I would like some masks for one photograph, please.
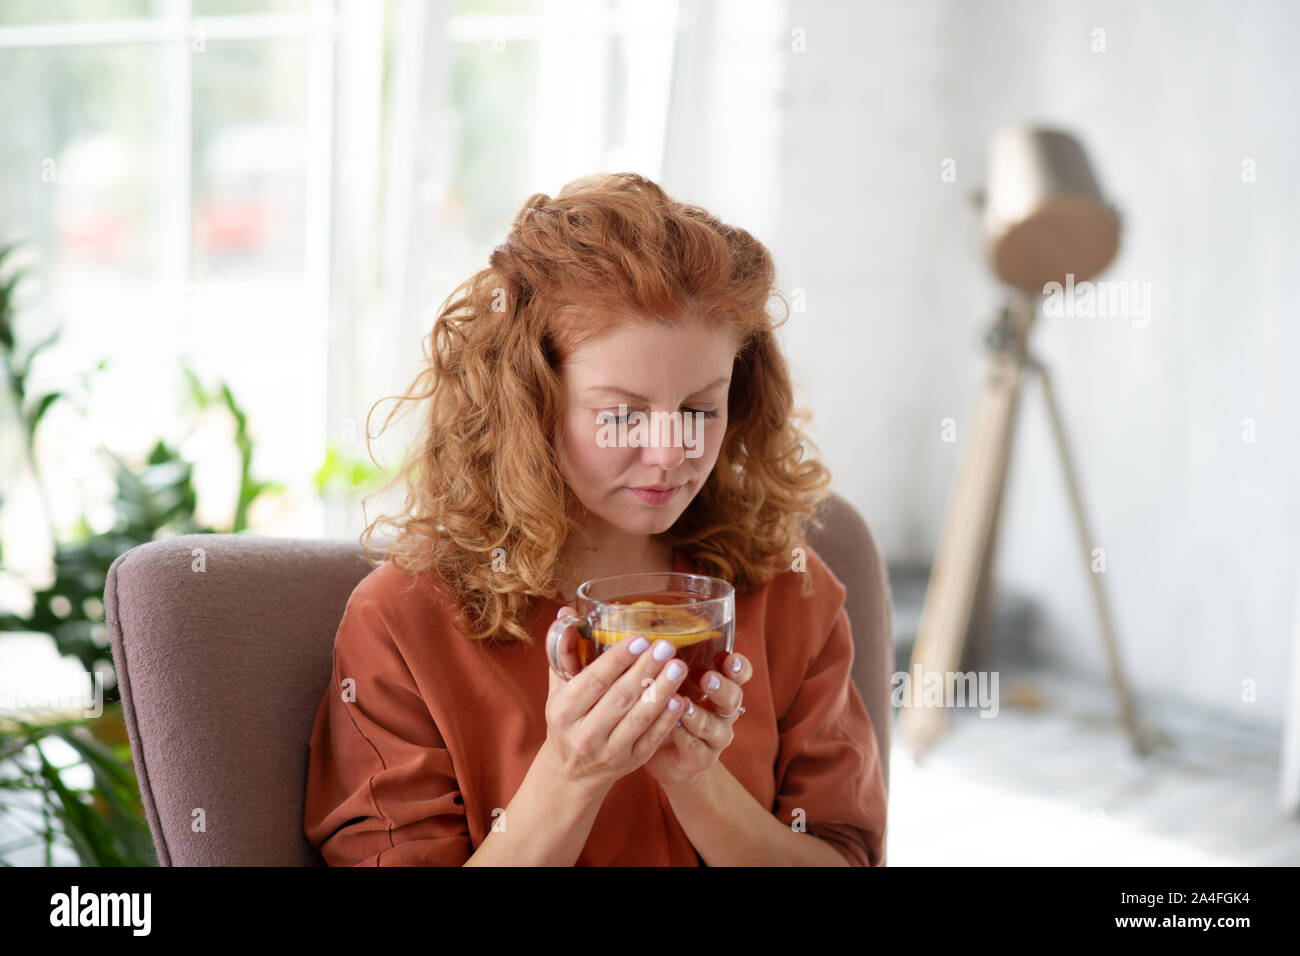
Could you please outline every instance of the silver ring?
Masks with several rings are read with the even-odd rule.
[[[745,706],[740,706],[737,712],[726,714],[716,714],[716,716],[727,719],[734,718],[745,712]]]

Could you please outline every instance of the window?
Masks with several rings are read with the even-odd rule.
[[[555,191],[578,174],[626,169],[661,174],[679,5],[657,0],[386,0],[53,0],[0,6],[0,107],[9,120],[0,151],[0,240],[20,240],[33,271],[19,319],[34,337],[61,324],[62,338],[34,366],[32,388],[66,388],[106,358],[84,420],[62,402],[48,413],[38,448],[44,478],[66,481],[55,523],[65,530],[112,490],[95,467],[97,445],[140,458],[160,436],[176,442],[187,433],[183,361],[211,387],[225,380],[250,417],[256,478],[285,482],[288,493],[250,516],[259,534],[355,536],[364,524],[357,495],[316,496],[313,477],[331,446],[346,457],[366,458],[365,415],[373,403],[410,383],[436,308],[457,283],[482,266],[528,194]],[[215,524],[229,519],[238,478],[230,456],[197,463],[200,507]],[[395,465],[399,448],[380,460]]]

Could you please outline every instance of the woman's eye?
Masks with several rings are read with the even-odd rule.
[[[705,410],[686,408],[681,409],[689,413],[703,415],[706,420],[715,419],[719,416],[718,410]],[[618,422],[626,420],[632,413],[622,416],[614,415],[611,413],[607,412],[602,414],[606,415],[610,421]]]

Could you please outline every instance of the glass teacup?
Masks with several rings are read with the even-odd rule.
[[[701,703],[708,699],[698,683],[709,669],[721,671],[725,657],[733,652],[735,631],[734,588],[729,582],[712,576],[675,572],[637,572],[587,580],[577,588],[576,614],[561,617],[551,624],[547,636],[547,653],[552,669],[567,680],[609,648],[632,636],[644,634],[648,640],[668,639],[676,646],[675,658],[688,665],[689,671],[679,688],[681,693]],[[576,660],[561,661],[559,642],[562,633],[571,626],[579,632]]]

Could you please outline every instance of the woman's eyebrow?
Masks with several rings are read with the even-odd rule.
[[[650,401],[646,397],[614,385],[603,384],[589,387],[588,391],[592,393],[602,392],[618,394],[643,402]],[[724,375],[691,393],[688,397],[700,394],[729,381],[728,376]]]

